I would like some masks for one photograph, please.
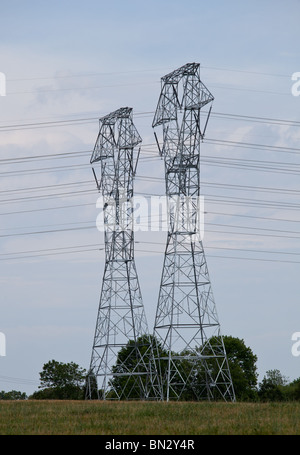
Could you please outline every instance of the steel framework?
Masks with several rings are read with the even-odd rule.
[[[161,365],[163,398],[167,400],[190,399],[223,399],[230,402],[235,399],[233,386],[211,286],[202,239],[199,230],[201,213],[199,209],[200,193],[200,145],[203,139],[209,116],[211,107],[205,117],[201,112],[202,108],[213,101],[213,96],[200,80],[200,65],[196,63],[189,63],[161,78],[161,91],[153,122],[152,127],[162,126],[162,135],[163,145],[160,152],[164,159],[169,226],[153,335],[160,347],[156,358]]]
[[[132,118],[132,108],[125,107],[119,109],[100,119],[99,132],[90,163],[101,162],[101,179],[97,178],[94,167],[93,171],[99,192],[102,190],[105,240],[105,266],[91,359],[86,391],[86,398],[113,399],[155,399],[159,394],[152,378],[156,371],[154,367],[151,340],[148,329],[134,258],[133,209],[132,204],[134,176],[139,154],[135,149],[142,140],[134,125]],[[156,377],[155,384],[159,384]]]

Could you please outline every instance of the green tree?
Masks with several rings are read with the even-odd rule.
[[[224,336],[223,339],[230,371],[237,400],[243,401],[248,400],[252,400],[256,398],[256,394],[257,378],[258,378],[256,362],[257,362],[257,357],[250,348],[246,346],[244,341],[245,340],[230,336]]]
[[[14,390],[12,390],[8,392],[1,391],[0,394],[0,400],[26,400],[27,398],[27,397],[26,393]]]
[[[257,357],[250,348],[246,346],[243,340],[229,336],[224,336],[223,340],[225,347],[230,371],[237,400],[252,400],[256,398],[257,372],[257,366],[256,368]],[[205,372],[201,359],[195,360],[195,353],[187,350],[179,354],[180,360],[173,352],[173,376],[172,387],[170,391],[170,399],[179,397],[180,400],[196,400],[203,396],[203,389],[206,383]],[[119,351],[117,360],[114,370],[115,375],[110,383],[111,387],[110,397],[115,398],[119,397],[122,399],[128,398],[134,399],[140,399],[140,386],[144,387],[148,375],[141,375],[138,379],[127,375],[120,376],[122,366],[124,374],[135,370],[137,364],[136,345],[133,341],[129,341],[126,346]],[[162,358],[156,365],[162,378],[166,376],[168,352],[162,349],[160,343],[151,336],[151,341],[156,357]],[[141,337],[138,341],[138,350],[143,354],[149,350],[149,337]],[[211,369],[213,377],[217,375],[219,371],[216,359],[210,359],[206,361],[206,368]],[[219,337],[212,337],[209,341],[208,345],[213,346],[220,346],[221,341]],[[222,384],[218,383],[219,393],[215,392],[215,399],[221,399]],[[150,357],[145,356],[145,369],[147,363],[151,366]],[[188,377],[188,386],[184,389],[183,384],[184,379]],[[164,397],[167,392],[164,390]],[[207,353],[204,349],[203,354]]]
[[[84,387],[84,394],[85,398],[94,399],[102,398],[103,394],[102,390],[98,390],[98,388],[97,379],[93,371],[89,371],[88,375],[87,375]]]
[[[206,365],[206,369],[210,370],[212,378],[216,378],[217,387],[210,389],[213,394],[213,399],[220,400],[226,391],[228,385],[228,381],[226,373],[226,366],[223,366],[224,370],[224,376],[220,376],[220,361],[217,356],[215,358],[214,353],[223,352],[223,346],[224,344],[230,374],[236,398],[239,401],[253,400],[256,396],[257,372],[256,362],[258,357],[252,352],[251,348],[246,346],[244,340],[231,336],[214,336],[209,339],[204,349],[199,349],[203,354],[212,357],[205,360]],[[205,384],[205,372],[199,362],[199,367],[198,382],[199,386]]]
[[[289,381],[288,378],[281,374],[281,372],[277,369],[273,369],[275,370],[267,370],[266,373],[266,378],[268,381],[270,383],[277,386],[285,386],[287,385]]]
[[[284,397],[284,395],[280,387],[270,382],[264,377],[259,387],[258,394],[260,401],[283,401]]]
[[[118,353],[116,363],[112,370],[114,375],[109,384],[111,388],[107,398],[132,399],[141,399],[146,393],[150,397],[156,396],[154,390],[151,388],[149,380],[149,371],[155,372],[152,350],[162,351],[158,342],[152,336],[144,335],[137,339],[137,341],[129,340],[126,346],[122,347]],[[163,368],[165,362],[162,360],[160,367]],[[127,375],[131,372],[138,373],[137,375]]]
[[[259,385],[258,396],[261,401],[282,401],[288,399],[289,392],[287,386],[288,382],[288,378],[282,375],[279,370],[276,369],[272,370],[268,370],[262,381]]]
[[[86,373],[84,369],[80,368],[75,362],[65,363],[59,362],[52,360],[45,364],[44,364],[42,372],[40,372],[40,378],[41,384],[39,387],[41,390],[34,393],[30,398],[39,399],[83,399],[84,397],[83,385],[86,377]]]
[[[300,378],[298,378],[296,379],[285,386],[284,385],[283,390],[284,396],[286,401],[291,400],[289,401],[296,400],[300,400]]]

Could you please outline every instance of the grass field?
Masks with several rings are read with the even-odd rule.
[[[300,403],[295,402],[279,403],[206,403],[184,402],[114,402],[60,401],[0,401],[0,435],[7,435],[295,435],[300,434]]]

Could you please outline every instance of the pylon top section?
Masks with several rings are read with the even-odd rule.
[[[178,110],[199,110],[204,106],[214,100],[214,97],[204,84],[200,80],[200,63],[188,63],[161,78],[162,88],[152,126],[155,127],[159,125],[167,123],[173,120],[177,120]]]
[[[162,81],[166,83],[178,83],[183,76],[197,75],[200,67],[200,63],[188,63],[166,75],[161,78]]]
[[[140,136],[133,123],[132,114],[132,108],[127,107],[123,107],[99,119],[99,132],[90,162],[91,164],[102,159],[113,157],[115,151],[119,151],[121,149],[132,149],[142,141]]]

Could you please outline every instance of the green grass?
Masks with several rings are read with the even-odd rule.
[[[279,403],[239,403],[155,402],[118,402],[76,401],[29,401],[0,401],[0,435],[295,435],[300,434],[300,403],[295,402]]]

